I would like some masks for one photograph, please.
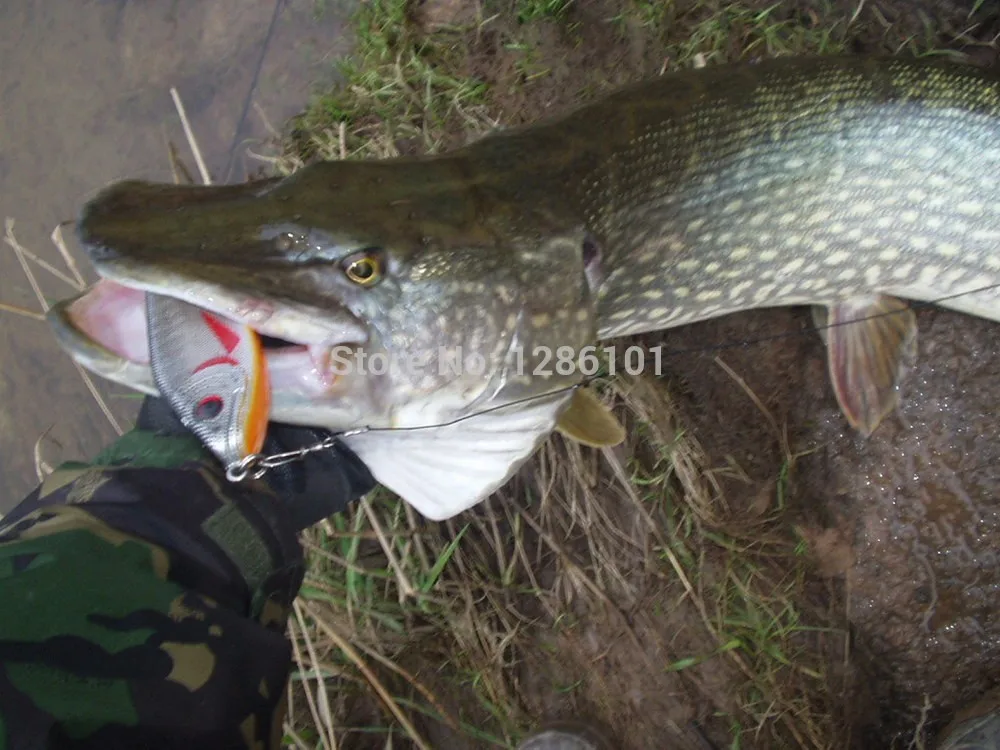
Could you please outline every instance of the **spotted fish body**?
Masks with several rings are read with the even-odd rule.
[[[597,329],[602,339],[659,330],[752,308],[807,304],[825,308],[831,380],[846,417],[862,434],[870,434],[896,403],[899,384],[916,353],[915,319],[905,300],[930,302],[993,320],[1000,320],[1000,83],[996,73],[945,63],[863,58],[789,58],[684,72],[627,88],[550,124],[497,138],[503,152],[522,152],[536,189],[546,178],[570,188],[567,196],[551,183],[549,205],[578,218],[603,248],[604,279],[598,294]],[[546,166],[541,152],[546,144],[560,144]]]
[[[107,188],[84,208],[77,233],[100,275],[116,287],[53,308],[50,317],[64,346],[83,366],[141,390],[155,392],[143,351],[127,346],[134,337],[101,311],[115,305],[144,326],[130,299],[141,290],[184,300],[296,346],[268,352],[272,420],[340,429],[372,424],[387,429],[351,438],[376,475],[433,519],[448,517],[481,499],[509,477],[553,428],[570,397],[556,390],[583,379],[579,373],[557,377],[511,366],[513,353],[536,345],[580,347],[591,341],[667,328],[752,308],[806,304],[824,312],[832,383],[848,422],[867,435],[894,405],[901,377],[915,353],[915,318],[903,300],[926,301],[1000,321],[1000,75],[944,62],[851,58],[784,58],[677,73],[631,86],[558,118],[496,133],[447,154],[376,161],[317,162],[290,176],[241,185],[181,188],[132,181]],[[316,380],[331,341],[393,354],[434,351],[438,345],[459,343],[493,362],[486,375],[350,373]],[[377,276],[351,273],[356,264],[376,261]],[[578,432],[596,420],[565,420]],[[593,415],[593,399],[573,398]],[[620,435],[609,422],[601,434]]]
[[[599,293],[599,336],[606,338],[665,328],[755,307],[807,304],[833,306],[846,300],[879,293],[929,301],[996,321],[1000,315],[1000,167],[1000,85],[995,75],[952,65],[836,58],[799,61],[789,59],[682,74],[635,90],[622,101],[620,145],[608,146],[582,180],[581,212],[605,247],[606,279]]]

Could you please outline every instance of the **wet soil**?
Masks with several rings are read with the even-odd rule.
[[[671,363],[669,377],[699,440],[719,465],[732,457],[755,484],[771,481],[781,470],[786,457],[777,435],[747,394],[716,362],[717,356],[741,377],[786,434],[791,454],[798,454],[789,486],[791,523],[801,524],[814,543],[819,572],[840,579],[857,651],[870,656],[871,696],[877,709],[858,730],[870,742],[909,741],[926,697],[931,704],[931,722],[946,721],[955,710],[976,699],[1000,680],[1000,565],[995,542],[1000,526],[1000,429],[996,416],[1000,362],[997,325],[938,309],[920,312],[919,360],[904,384],[900,408],[866,441],[846,427],[829,386],[824,349],[817,334],[702,354],[686,354]],[[807,311],[773,310],[704,323],[653,340],[670,349],[698,348],[708,341],[733,342],[803,331],[812,323]],[[741,481],[723,481],[730,502],[752,502],[754,489]]]

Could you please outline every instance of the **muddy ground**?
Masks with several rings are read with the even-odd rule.
[[[774,432],[745,393],[713,360],[717,355],[745,380],[786,434],[791,453],[806,453],[796,463],[788,491],[790,512],[818,545],[818,572],[841,580],[856,659],[865,657],[870,693],[856,696],[858,710],[870,701],[871,713],[858,716],[866,747],[879,747],[896,735],[906,736],[918,722],[925,697],[931,702],[931,722],[940,720],[995,685],[1000,677],[1000,564],[996,544],[1000,527],[1000,430],[996,416],[1000,362],[996,325],[939,310],[920,313],[920,360],[905,385],[901,408],[867,441],[847,430],[829,387],[824,352],[817,335],[701,355],[687,354],[673,363],[670,379],[698,438],[719,466],[734,457],[752,483],[727,482],[727,499],[752,498],[759,484],[773,481],[786,458]],[[663,338],[665,346],[685,348],[807,329],[810,317],[794,311],[770,311],[696,326]]]
[[[640,340],[670,351],[660,384],[672,394],[685,430],[701,445],[731,521],[780,501],[778,524],[788,542],[804,538],[810,557],[809,577],[798,587],[801,611],[814,613],[813,623],[846,632],[810,644],[826,661],[826,707],[838,723],[827,747],[904,747],[932,736],[955,711],[1000,682],[1000,420],[1000,351],[997,325],[938,309],[919,311],[919,360],[904,384],[901,407],[866,441],[847,429],[830,388],[823,346],[806,309],[743,313]],[[451,61],[459,72],[490,84],[489,107],[503,124],[527,123],[585,100],[619,84],[690,64],[692,32],[718,34],[705,63],[799,51],[910,54],[932,48],[952,51],[979,65],[995,65],[1000,13],[992,3],[845,2],[741,3],[750,13],[719,14],[724,3],[629,3],[626,21],[609,23],[626,5],[612,0],[576,0],[559,16],[523,23],[523,2],[469,4],[447,0],[426,0],[411,7],[410,23],[419,35],[458,40],[466,53]],[[588,615],[575,630],[551,629],[519,652],[521,705],[533,716],[562,718],[583,713],[609,729],[622,748],[727,747],[732,736],[725,716],[739,715],[731,667],[711,660],[678,676],[665,674],[664,663],[705,646],[686,637],[694,629],[671,581],[637,569],[617,604],[627,610],[627,622]],[[797,746],[786,734],[741,734],[741,747]],[[455,122],[442,146],[453,146],[471,137]],[[766,29],[752,19],[753,12],[774,6]],[[420,144],[399,140],[400,153],[420,151]],[[553,691],[553,683],[578,689]],[[621,516],[623,529],[636,519]],[[459,747],[454,737],[440,745]]]

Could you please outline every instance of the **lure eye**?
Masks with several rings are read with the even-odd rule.
[[[372,286],[382,278],[382,264],[380,256],[375,251],[367,251],[362,254],[352,256],[346,259],[343,266],[345,275],[354,283],[363,286]]]
[[[194,407],[193,414],[195,418],[200,421],[207,421],[216,418],[221,414],[223,407],[223,399],[219,396],[213,395],[204,398]]]

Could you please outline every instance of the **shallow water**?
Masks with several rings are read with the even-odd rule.
[[[172,140],[192,174],[198,177],[169,90],[176,86],[214,181],[237,182],[264,164],[247,156],[247,147],[262,153],[268,131],[260,112],[277,127],[306,104],[311,85],[333,81],[332,60],[350,48],[343,31],[353,0],[320,3],[315,0],[174,0],[165,3],[148,0],[6,0],[0,4],[0,217],[15,219],[14,234],[22,245],[53,263],[60,263],[49,236],[59,222],[73,218],[86,199],[111,181],[124,178],[172,180],[166,142]],[[33,448],[42,435],[41,454],[48,463],[90,457],[116,434],[44,323],[0,313],[0,514],[20,499],[36,483]],[[38,311],[39,305],[13,253],[4,244],[0,248],[0,302]],[[127,427],[139,402],[124,389],[95,381],[122,427]],[[52,300],[70,295],[73,289],[42,272],[38,275],[45,295]],[[95,278],[85,260],[79,265],[87,280]]]

